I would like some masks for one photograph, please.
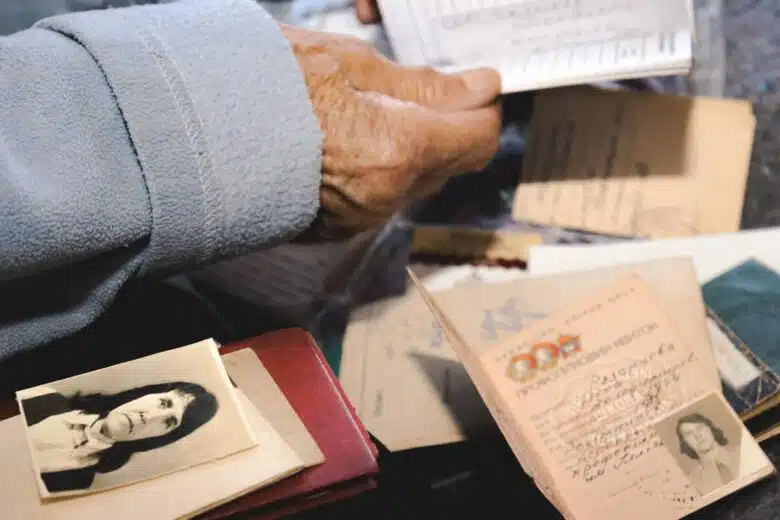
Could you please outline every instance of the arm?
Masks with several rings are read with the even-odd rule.
[[[298,65],[275,21],[252,0],[183,0],[177,3],[63,15],[44,20],[28,30],[0,39],[0,290],[0,359],[79,330],[97,318],[130,278],[146,275],[163,276],[279,243],[300,233],[310,224],[318,209],[322,137]]]

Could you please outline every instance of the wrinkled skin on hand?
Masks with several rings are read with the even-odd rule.
[[[304,73],[310,98],[324,135],[320,212],[308,236],[323,239],[341,238],[361,231],[378,227],[410,201],[424,197],[439,189],[452,176],[482,169],[497,151],[501,124],[500,108],[497,99],[500,89],[500,78],[494,70],[482,69],[456,75],[444,75],[430,68],[403,67],[388,60],[370,46],[354,38],[311,31],[291,26],[281,26]]]

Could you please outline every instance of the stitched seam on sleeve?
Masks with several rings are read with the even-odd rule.
[[[207,137],[203,129],[203,121],[196,107],[180,69],[171,52],[157,35],[147,29],[139,28],[139,39],[142,45],[153,57],[168,88],[177,110],[181,116],[197,165],[197,178],[200,186],[204,208],[204,224],[205,244],[221,244],[221,217],[224,212],[224,204],[215,177],[213,159],[208,147]],[[199,260],[203,261],[210,256],[210,251],[201,251]]]

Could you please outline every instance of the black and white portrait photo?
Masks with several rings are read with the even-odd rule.
[[[71,495],[104,490],[141,481],[223,457],[254,446],[255,440],[238,405],[234,390],[221,363],[214,342],[207,341],[19,392],[16,396],[25,420],[28,444],[43,496]]]
[[[738,461],[738,443],[732,443],[723,429],[707,416],[701,413],[693,412],[682,417],[677,421],[676,430],[679,445],[680,455],[688,458],[692,461],[687,475],[693,485],[703,494],[713,491],[733,481],[737,476],[737,469],[734,464]]]
[[[712,395],[690,405],[659,422],[656,428],[667,450],[675,459],[690,483],[703,497],[728,485],[745,474],[744,464],[751,462],[742,459],[742,444],[745,436],[750,437],[744,431],[744,427],[722,398]]]

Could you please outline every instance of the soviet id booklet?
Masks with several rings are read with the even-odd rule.
[[[775,472],[774,467],[722,396],[720,388],[707,369],[712,360],[701,359],[710,351],[685,344],[650,285],[639,276],[627,276],[533,323],[507,340],[475,349],[463,340],[455,324],[436,302],[435,297],[420,289],[523,468],[567,520],[664,520],[681,518],[731,493]]]

